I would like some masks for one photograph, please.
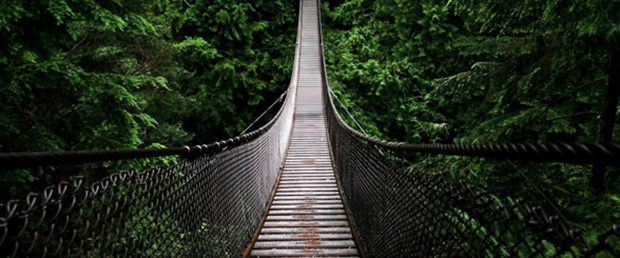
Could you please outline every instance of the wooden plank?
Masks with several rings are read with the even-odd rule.
[[[308,166],[302,167],[290,166],[286,167],[286,165],[283,171],[325,171],[329,171],[329,172],[333,171],[333,168],[330,166],[325,166],[321,167],[317,166],[311,166],[313,167]]]
[[[300,182],[321,183],[325,182],[334,183],[336,182],[334,177],[330,176],[324,177],[316,177],[312,176],[304,177],[292,177],[282,176],[281,180],[280,181],[281,184],[291,184]]]
[[[296,192],[308,192],[312,193],[325,192],[337,192],[338,189],[336,187],[333,187],[329,188],[291,188],[279,188],[277,192],[277,193]]]
[[[308,179],[321,179],[325,180],[326,179],[335,180],[335,176],[328,174],[321,174],[307,173],[297,174],[293,174],[285,173],[287,174],[282,174],[282,179],[295,179],[295,180],[307,178]]]
[[[330,195],[312,195],[314,196],[303,195],[299,196],[291,195],[280,196],[276,195],[274,199],[275,201],[280,200],[340,200],[340,196],[337,194],[334,194]]]
[[[311,233],[289,234],[261,234],[258,239],[259,241],[264,240],[276,240],[274,241],[281,240],[311,240],[309,239],[318,240],[345,240],[352,239],[352,235],[349,233],[335,234],[331,234],[317,233],[309,232]]]
[[[338,199],[319,200],[313,199],[303,199],[299,198],[301,199],[285,200],[274,200],[273,204],[276,205],[289,205],[308,204],[340,204],[342,200]]]
[[[314,167],[312,168],[287,168],[283,169],[283,175],[287,175],[306,174],[313,174],[323,176],[334,176],[334,172],[332,167],[326,167],[322,168]]]
[[[332,191],[334,192],[276,192],[276,197],[281,196],[327,196],[336,195],[340,194],[336,191]]]
[[[283,186],[288,185],[309,184],[334,184],[336,183],[335,178],[331,177],[320,178],[312,177],[289,177],[285,178],[281,178],[279,183]]]
[[[260,249],[267,249],[278,248],[282,249],[299,248],[354,248],[355,244],[353,240],[294,240],[292,241],[257,241],[254,247]]]
[[[349,233],[351,232],[349,227],[317,227],[313,228],[309,227],[297,227],[277,228],[263,228],[260,233],[273,234],[295,234],[311,232],[320,233]]]
[[[334,177],[326,176],[327,177],[313,179],[310,175],[309,177],[293,178],[287,178],[281,179],[280,183],[283,185],[321,185],[330,184],[335,185],[336,181]]]
[[[284,173],[292,173],[290,172],[297,173],[327,173],[331,175],[333,175],[333,167],[329,166],[321,167],[316,166],[310,167],[298,167],[288,166],[290,167],[285,167],[283,170]]]
[[[306,171],[284,171],[282,175],[284,177],[293,177],[306,176],[310,176],[325,177],[334,178],[334,176],[333,171],[326,171],[322,172],[312,171],[304,170]]]
[[[273,210],[303,210],[322,209],[330,210],[335,209],[344,209],[344,206],[340,203],[336,204],[306,204],[284,205],[272,205],[271,208]]]
[[[313,183],[313,184],[303,182],[305,183],[297,183],[287,184],[281,183],[279,187],[280,189],[287,188],[303,189],[308,188],[316,189],[317,188],[324,188],[337,189],[337,185],[333,182],[317,183]]]
[[[273,257],[282,256],[286,257],[295,256],[306,256],[310,255],[314,257],[317,255],[332,256],[354,255],[358,255],[357,250],[352,248],[324,249],[313,249],[306,248],[302,249],[257,249],[252,251],[251,256],[266,256]]]
[[[306,176],[282,176],[280,182],[283,185],[290,184],[311,183],[309,184],[326,183],[334,183],[336,182],[334,177],[330,177],[328,176],[322,177],[310,175]]]
[[[333,172],[317,172],[303,171],[297,172],[290,171],[282,173],[282,177],[286,178],[291,177],[319,177],[335,179]]]
[[[303,7],[301,37],[301,52],[298,76],[296,107],[292,133],[283,170],[278,187],[257,240],[251,252],[251,256],[310,257],[330,256],[334,257],[355,257],[359,255],[337,185],[330,155],[324,113],[321,54],[317,2],[313,0],[302,0]]]
[[[313,220],[317,221],[326,220],[345,220],[347,219],[346,215],[342,214],[335,214],[337,215],[331,214],[327,215],[311,214],[305,214],[283,215],[273,215],[270,213],[267,217],[267,221],[306,221]]]
[[[346,215],[343,209],[315,209],[311,210],[271,210],[268,214],[268,216],[275,216],[284,215],[288,216],[295,215]]]
[[[264,227],[277,227],[279,228],[298,227],[349,227],[348,221],[299,221],[293,222],[271,221],[267,221],[264,223]]]
[[[322,170],[327,171],[333,171],[333,167],[329,164],[309,166],[301,164],[290,164],[286,163],[285,166],[284,171],[292,171],[290,170],[302,171],[306,170],[306,171],[310,170],[311,171],[318,171]]]

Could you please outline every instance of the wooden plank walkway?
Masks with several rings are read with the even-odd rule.
[[[328,147],[322,95],[322,73],[317,0],[302,0],[302,16],[301,53],[299,71],[296,108],[292,135],[283,171],[272,203],[263,226],[250,254],[254,257],[294,256],[311,257],[324,256],[355,257],[359,255],[337,186]]]

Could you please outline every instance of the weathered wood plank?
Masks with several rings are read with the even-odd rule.
[[[339,199],[318,200],[314,199],[298,199],[294,200],[276,200],[272,203],[275,205],[290,205],[309,204],[337,204],[341,203],[341,200]]]
[[[251,256],[268,256],[272,257],[283,256],[306,256],[310,255],[314,257],[317,255],[328,256],[358,255],[357,249],[351,248],[325,249],[316,249],[305,248],[301,249],[256,249],[252,251]]]
[[[323,188],[280,188],[279,187],[278,192],[334,192],[338,190],[334,185],[333,187]]]
[[[267,216],[267,221],[311,221],[334,220],[345,220],[347,219],[346,215],[342,214],[335,214],[337,215],[331,214],[327,215],[319,214],[304,214],[282,215],[273,215],[271,214]]]
[[[321,54],[317,4],[316,0],[302,0],[303,8],[301,38],[301,52],[298,78],[296,107],[292,134],[283,170],[276,193],[262,228],[251,252],[251,256],[288,257],[319,257],[324,256],[355,257],[359,255],[337,185],[330,154],[324,115],[322,79]]]
[[[347,248],[355,248],[355,243],[351,240],[295,240],[291,241],[257,241],[254,247],[260,249],[267,249],[278,248],[282,249],[299,248]]]
[[[301,221],[291,222],[271,221],[267,221],[264,223],[264,227],[278,227],[282,228],[293,227],[348,227],[349,225],[348,221]]]
[[[272,205],[271,208],[273,210],[283,210],[302,209],[340,209],[344,208],[342,204],[296,204],[294,205]]]
[[[311,232],[318,233],[350,233],[351,231],[349,227],[297,227],[277,228],[263,228],[260,233],[271,234],[295,234]]]
[[[275,201],[280,200],[340,200],[340,196],[336,194],[331,194],[333,195],[314,195],[316,196],[298,195],[299,196],[292,195],[280,196],[276,195],[274,198]]]
[[[325,188],[329,187],[330,188],[336,187],[337,188],[336,182],[334,181],[328,182],[330,181],[319,181],[311,182],[303,181],[291,182],[287,181],[285,182],[281,182],[280,187],[281,188]]]
[[[336,191],[332,191],[334,192],[278,192],[276,193],[276,197],[281,196],[329,196],[336,195],[340,194]]]
[[[316,233],[310,232],[305,233],[293,234],[261,234],[257,240],[268,240],[272,241],[283,240],[342,240],[347,240],[352,239],[352,235],[350,233],[332,234]]]

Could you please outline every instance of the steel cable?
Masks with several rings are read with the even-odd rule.
[[[586,241],[579,231],[570,229],[564,220],[537,207],[532,207],[520,200],[513,202],[500,200],[480,189],[465,182],[449,180],[444,174],[433,174],[414,168],[403,160],[382,154],[418,153],[452,155],[528,161],[620,165],[620,146],[616,143],[547,143],[541,144],[525,143],[457,144],[412,144],[379,140],[354,129],[343,121],[338,112],[326,78],[325,61],[323,53],[323,80],[328,136],[336,172],[345,199],[349,207],[360,244],[367,257],[577,257],[588,256],[614,257],[620,256],[620,225],[614,225],[593,242]]]

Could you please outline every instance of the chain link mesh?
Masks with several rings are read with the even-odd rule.
[[[0,257],[238,257],[249,242],[259,223],[275,184],[277,175],[284,158],[292,130],[300,56],[299,44],[297,44],[291,79],[286,98],[275,118],[259,129],[235,138],[208,145],[215,145],[220,152],[183,160],[174,166],[154,168],[143,172],[127,171],[116,173],[90,185],[85,185],[83,178],[48,187],[40,194],[31,193],[24,199],[11,201],[0,205]],[[204,150],[208,146],[194,146],[187,149]],[[297,43],[302,31],[298,23]]]
[[[346,200],[351,211],[355,228],[359,233],[361,244],[369,257],[537,257],[558,256],[578,257],[582,256],[615,257],[620,256],[620,225],[615,225],[606,233],[599,236],[597,243],[587,243],[576,229],[571,231],[557,216],[549,215],[537,207],[531,207],[520,201],[504,204],[478,188],[463,182],[450,182],[446,176],[426,174],[422,171],[408,171],[407,164],[387,155],[394,151],[365,143],[345,125],[331,104],[327,103],[327,118],[330,143],[333,153],[333,158]]]
[[[259,137],[247,143],[212,154],[184,160],[175,165],[140,172],[132,171],[119,172],[90,185],[81,178],[46,188],[41,194],[31,194],[21,200],[14,200],[0,206],[0,257],[224,257],[239,256],[258,225],[276,180],[277,173],[283,158],[291,131],[297,85],[292,84],[285,102],[275,120],[250,134],[263,133]],[[382,153],[390,153],[391,149],[369,145],[345,125],[326,94],[326,117],[334,164],[362,246],[369,257],[472,257],[605,256],[620,256],[620,226],[614,226],[592,243],[585,241],[577,231],[568,229],[556,216],[550,216],[540,209],[520,202],[504,205],[487,193],[466,183],[447,181],[444,176],[407,171],[405,164],[395,159],[388,159]],[[297,53],[291,82],[296,82],[298,59]]]
[[[275,183],[279,168],[283,160],[292,125],[295,87],[291,87],[288,97],[276,119],[254,133],[265,131],[258,138],[239,146],[210,155],[203,155],[193,159],[186,159],[175,165],[167,167],[157,167],[143,172],[127,171],[114,174],[90,185],[86,186],[82,177],[47,188],[40,194],[31,194],[22,200],[13,200],[0,207],[0,257],[224,257],[239,256],[258,225]]]

